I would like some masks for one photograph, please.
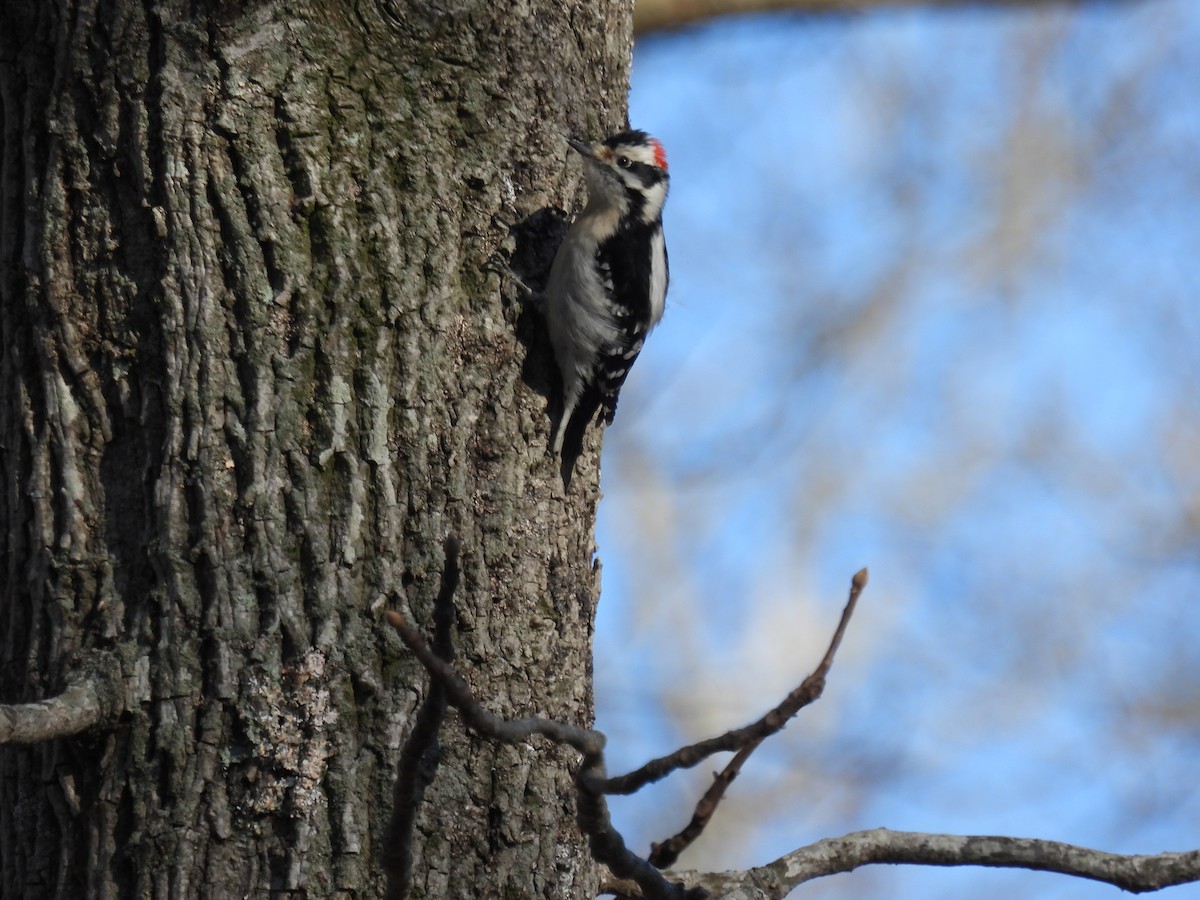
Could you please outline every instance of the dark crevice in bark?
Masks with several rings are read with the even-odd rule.
[[[412,886],[413,862],[412,845],[414,825],[427,788],[433,782],[442,754],[438,735],[447,707],[446,692],[440,684],[430,683],[425,700],[417,712],[412,730],[401,751],[393,792],[391,816],[384,831],[380,859],[388,878],[385,900],[404,900]],[[433,652],[449,664],[454,658],[452,635],[455,616],[453,598],[460,578],[459,559],[460,546],[457,538],[451,537],[444,544],[446,559],[439,592],[434,604],[434,637],[431,643]]]

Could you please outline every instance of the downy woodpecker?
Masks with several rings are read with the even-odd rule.
[[[668,260],[662,228],[662,212],[669,185],[667,161],[662,145],[643,131],[624,131],[595,144],[572,139],[569,145],[582,155],[589,201],[568,230],[554,260],[545,291],[545,310],[549,335],[563,382],[563,408],[551,443],[555,454],[560,456],[565,432],[577,409],[589,416],[598,408],[606,424],[612,423],[620,390],[649,333],[662,317],[668,284]]]

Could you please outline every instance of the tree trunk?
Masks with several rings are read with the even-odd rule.
[[[546,451],[556,375],[540,326],[484,267],[503,235],[494,217],[514,222],[543,207],[568,208],[578,199],[578,170],[567,168],[565,135],[609,133],[625,120],[631,3],[341,2],[6,0],[0,7],[0,100],[4,122],[0,183],[0,454],[5,478],[0,510],[0,703],[39,701],[86,677],[98,679],[110,720],[86,734],[0,750],[0,895],[7,897],[377,896],[397,762],[428,680],[380,620],[384,608],[402,606],[428,631],[446,534],[463,539],[455,663],[494,712],[591,723],[590,643],[599,577],[593,564],[598,442],[592,432],[569,491]],[[413,897],[591,897],[597,877],[573,821],[572,754],[540,742],[504,748],[473,738],[451,712],[442,726],[440,763],[415,820]]]

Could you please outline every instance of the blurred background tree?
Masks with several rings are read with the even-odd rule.
[[[682,867],[708,869],[756,864],[817,838],[866,827],[1043,836],[1125,853],[1179,850],[1200,845],[1200,569],[1195,548],[1200,495],[1200,106],[1200,6],[1187,0],[1124,3],[893,7],[852,16],[795,13],[719,20],[678,32],[644,34],[635,50],[631,122],[662,137],[672,160],[673,194],[665,215],[673,266],[668,314],[622,395],[621,415],[608,435],[598,541],[606,569],[597,645],[598,726],[609,733],[613,771],[758,715],[812,668],[838,615],[849,575],[869,564],[873,579],[822,702],[760,751]],[[1115,889],[1037,873],[877,868],[807,886],[804,896],[1110,898]],[[634,849],[681,828],[713,765],[613,806]],[[1200,897],[1196,886],[1171,889],[1171,898]]]

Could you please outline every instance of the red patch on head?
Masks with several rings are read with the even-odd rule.
[[[665,171],[668,170],[668,165],[665,150],[660,142],[653,138],[651,142],[654,152],[654,159],[656,165]]]

